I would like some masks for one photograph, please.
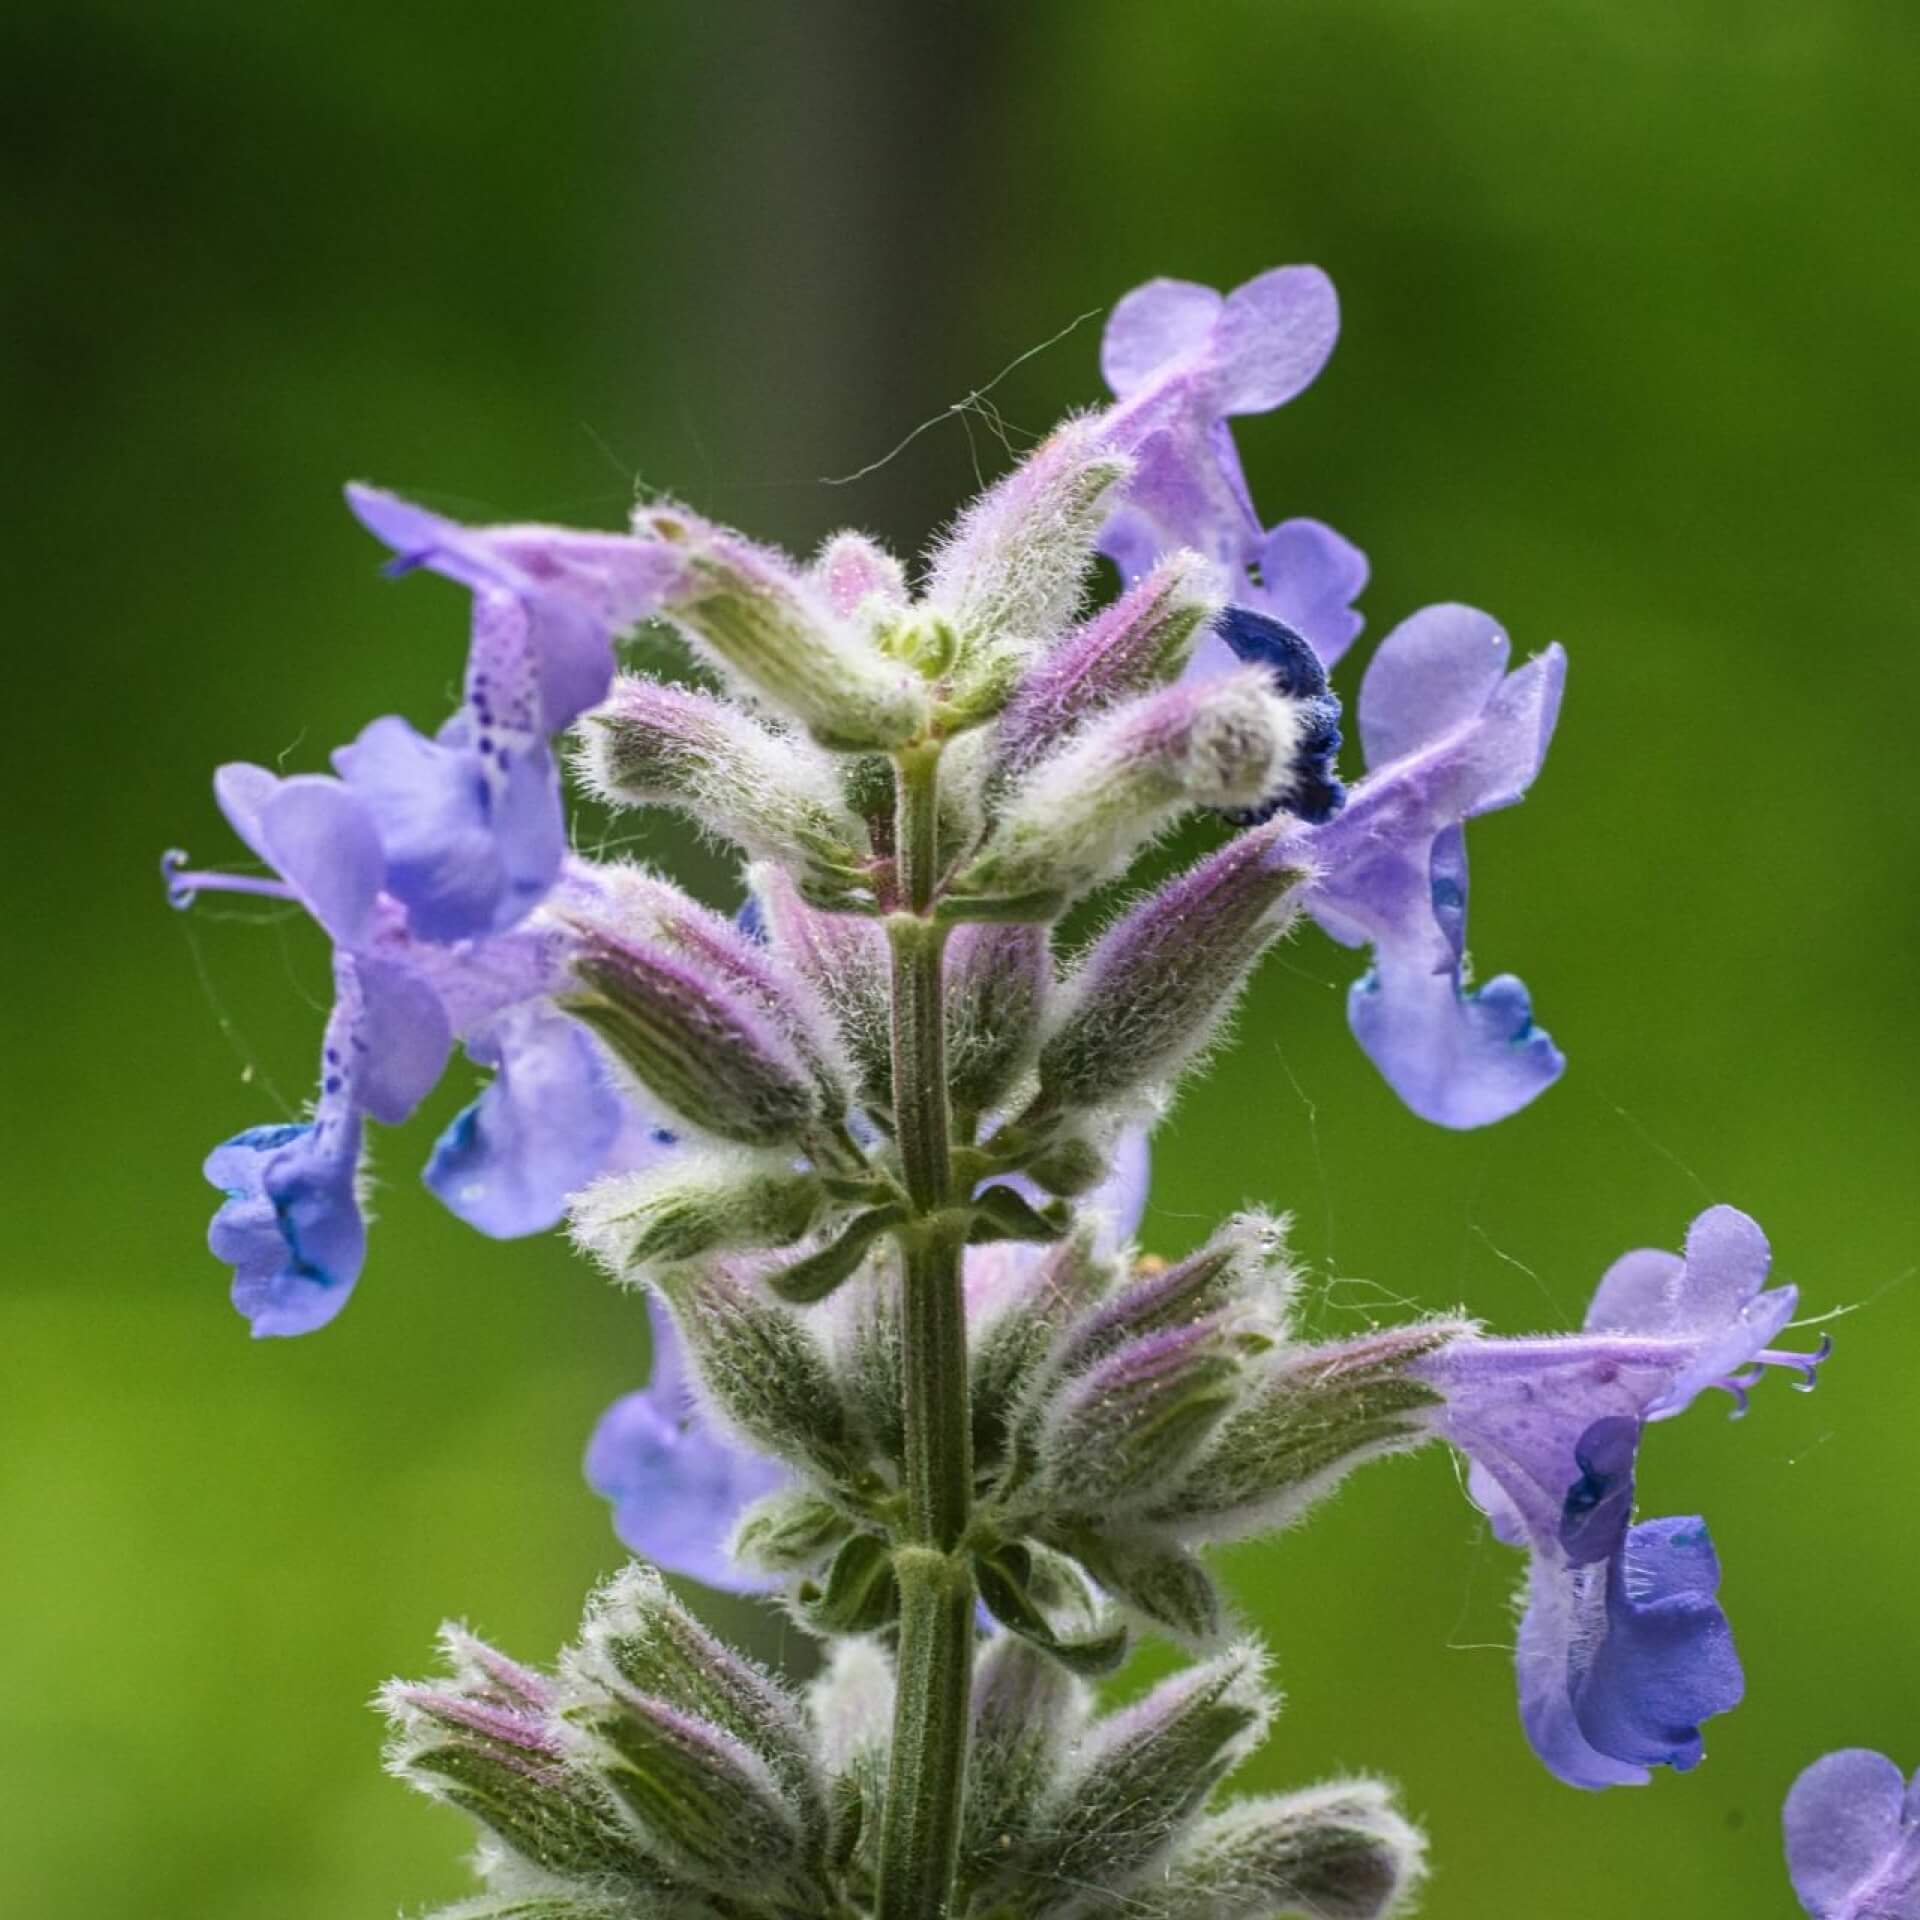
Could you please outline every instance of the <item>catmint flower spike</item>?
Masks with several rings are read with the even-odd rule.
[[[952,918],[1053,918],[1061,907],[1122,870],[1142,846],[1181,813],[1195,806],[1252,807],[1271,793],[1292,757],[1301,725],[1296,706],[1274,692],[1264,670],[1248,669],[1217,680],[1169,688],[1113,709],[1036,767],[1009,799],[988,845],[952,882],[947,905]]]
[[[1048,1112],[1097,1109],[1156,1096],[1210,1042],[1258,958],[1292,924],[1305,871],[1288,823],[1278,821],[1243,834],[1129,911],[1101,937],[1056,1000],[1039,1056],[1041,1107]]]
[[[683,559],[683,576],[661,609],[722,672],[799,721],[822,747],[847,752],[890,749],[916,736],[928,719],[928,699],[917,677],[882,654],[856,629],[839,618],[815,585],[779,556],[677,508],[643,508],[636,516],[636,531],[677,548]]]
[[[713,694],[637,676],[618,678],[606,703],[585,717],[577,765],[592,792],[612,806],[669,806],[686,815],[701,831],[739,847],[755,858],[786,862],[804,877],[812,892],[854,905],[872,902],[863,862],[864,829],[845,804],[834,765],[800,733],[762,721]]]

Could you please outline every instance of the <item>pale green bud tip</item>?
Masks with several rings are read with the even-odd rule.
[[[643,1172],[607,1177],[575,1195],[569,1207],[569,1226],[576,1244],[617,1280],[635,1280],[654,1262],[683,1260],[725,1247],[784,1247],[804,1237],[826,1202],[820,1178],[771,1156],[683,1146],[664,1165]]]
[[[1112,709],[1039,764],[1013,794],[991,841],[952,886],[953,899],[1069,900],[1121,870],[1143,844],[1182,812],[1200,806],[1239,808],[1258,803],[1288,763],[1301,723],[1295,705],[1274,693],[1265,671],[1253,669],[1196,684],[1180,684]]]

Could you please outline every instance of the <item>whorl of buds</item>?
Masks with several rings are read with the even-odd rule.
[[[888,749],[915,737],[928,719],[928,701],[920,680],[871,646],[860,632],[837,615],[824,593],[782,557],[677,508],[646,507],[636,513],[635,532],[672,547],[682,555],[681,576],[660,609],[725,674],[800,722],[820,745],[844,753]]]
[[[789,862],[819,896],[856,905],[869,896],[860,852],[865,829],[845,805],[834,765],[797,731],[763,722],[712,693],[625,675],[616,681],[607,702],[584,717],[576,765],[591,790],[614,807],[673,807],[702,831],[760,858]]]
[[[1291,758],[1300,720],[1293,704],[1274,692],[1267,673],[1255,667],[1208,681],[1174,686],[1109,710],[1036,766],[1009,798],[986,845],[948,888],[949,911],[957,918],[1052,919],[1072,900],[1122,870],[1143,845],[1181,813],[1197,806],[1251,807],[1270,792]]]

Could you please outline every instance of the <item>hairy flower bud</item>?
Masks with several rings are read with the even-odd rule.
[[[653,1569],[634,1563],[597,1592],[589,1606],[583,1636],[583,1653],[572,1666],[575,1677],[597,1669],[635,1692],[688,1710],[732,1736],[764,1763],[810,1832],[822,1832],[826,1815],[824,1790],[812,1759],[810,1733],[798,1701],[756,1664],[728,1648],[694,1619]]]
[[[455,1627],[447,1627],[442,1638],[457,1670],[453,1684],[420,1685],[396,1681],[383,1689],[379,1701],[393,1729],[386,1756],[389,1771],[424,1794],[458,1808],[485,1827],[518,1858],[547,1873],[597,1880],[613,1877],[660,1892],[672,1885],[667,1874],[632,1837],[592,1778],[570,1769],[564,1729],[548,1719],[551,1690],[543,1679],[524,1673]],[[499,1674],[474,1671],[479,1663],[499,1663]]]
[[[742,1741],[701,1716],[636,1692],[597,1671],[582,1685],[582,1697],[568,1709],[568,1719],[586,1740],[588,1761],[632,1820],[645,1844],[686,1880],[720,1894],[767,1893],[805,1905],[814,1880],[803,1819],[766,1763]]]
[[[689,960],[722,987],[772,1022],[804,1062],[816,1084],[823,1111],[831,1117],[843,1113],[847,1104],[846,1075],[831,1024],[805,977],[780,962],[738,923],[699,904],[678,887],[636,866],[622,865],[599,875],[601,904],[596,913],[622,935],[660,944]]]
[[[1188,1541],[1227,1540],[1284,1526],[1332,1489],[1352,1468],[1368,1460],[1421,1444],[1438,1433],[1433,1418],[1442,1396],[1411,1372],[1416,1363],[1468,1329],[1458,1321],[1435,1321],[1382,1331],[1328,1346],[1278,1348],[1260,1365],[1258,1383],[1214,1436],[1211,1444],[1148,1517]]]
[[[700,830],[741,848],[753,857],[788,862],[820,896],[857,903],[870,898],[862,862],[863,827],[846,806],[833,764],[799,733],[761,721],[711,693],[636,676],[618,678],[606,703],[585,716],[577,764],[591,790],[612,806],[668,806],[686,815]]]
[[[1057,1000],[1039,1056],[1041,1100],[1052,1111],[1096,1108],[1151,1097],[1208,1044],[1258,958],[1290,925],[1296,910],[1296,892],[1304,877],[1287,825],[1277,822],[1241,835],[1123,915],[1096,943]]]
[[[785,1247],[805,1236],[827,1200],[820,1177],[773,1156],[728,1149],[697,1150],[689,1148],[640,1173],[609,1176],[575,1196],[569,1211],[574,1241],[617,1279],[634,1280],[654,1263],[686,1260],[720,1248]]]
[[[811,577],[835,614],[850,618],[865,608],[888,610],[904,608],[908,598],[902,564],[869,537],[855,530],[844,530],[830,537],[822,546],[809,569]]]
[[[1030,1066],[1054,972],[1046,929],[1025,924],[975,924],[957,928],[945,951],[948,1092],[956,1109],[973,1115],[997,1105]]]
[[[1312,1920],[1380,1920],[1420,1878],[1424,1868],[1424,1837],[1397,1811],[1388,1788],[1367,1779],[1330,1782],[1304,1791],[1243,1801],[1202,1822],[1177,1848],[1161,1876],[1128,1907],[1143,1920],[1273,1920],[1273,1916],[1298,1914]]]
[[[1039,1496],[1067,1511],[1099,1513],[1121,1510],[1163,1494],[1240,1396],[1242,1381],[1238,1332],[1230,1316],[1218,1315],[1132,1340],[1063,1386],[1046,1415],[1038,1447],[1043,1466]]]
[[[890,959],[885,933],[875,920],[854,914],[819,911],[805,901],[785,871],[771,863],[750,868],[747,878],[773,948],[792,973],[805,982],[830,1019],[852,1075],[856,1098],[869,1109],[884,1112],[891,1103]]]
[[[1079,1909],[1088,1899],[1114,1899],[1148,1874],[1227,1772],[1259,1743],[1271,1711],[1256,1650],[1245,1645],[1165,1681],[1137,1705],[1095,1723],[1079,1747],[1076,1764],[1049,1801],[1022,1861],[1039,1893],[1032,1911],[1039,1916]]]
[[[806,1488],[784,1488],[764,1497],[747,1508],[738,1521],[728,1550],[733,1558],[770,1572],[809,1571],[825,1563],[852,1530],[852,1522],[835,1506]]]
[[[1145,842],[1183,811],[1195,806],[1250,807],[1267,794],[1292,755],[1299,719],[1294,705],[1274,692],[1264,671],[1252,668],[1211,681],[1175,686],[1112,709],[1039,764],[1012,795],[986,847],[954,880],[947,897],[952,917],[1053,918],[1065,904],[1121,870]]]
[[[573,968],[584,989],[563,998],[561,1005],[595,1030],[617,1059],[681,1120],[722,1139],[764,1148],[796,1142],[821,1115],[817,1082],[789,1038],[750,1001],[715,981],[710,971],[658,944],[628,940],[603,927],[581,925]]]
[[[1003,782],[1024,774],[1070,732],[1118,701],[1146,694],[1176,677],[1219,604],[1210,565],[1198,554],[1183,552],[1169,557],[1117,600],[1038,657],[1027,670],[994,729],[993,748],[996,778]]]
[[[697,1265],[662,1269],[653,1282],[670,1309],[706,1401],[749,1446],[838,1483],[856,1470],[858,1455],[849,1415],[824,1348],[800,1315],[763,1297],[725,1261],[710,1259]]]
[[[1093,562],[1096,542],[1117,488],[1131,470],[1131,460],[1111,449],[1092,421],[1069,421],[966,509],[935,556],[928,584],[928,599],[949,616],[965,643],[975,646],[1009,638],[1025,648],[1053,637],[1075,613]]]
[[[988,1888],[1018,1892],[1007,1866],[1029,1839],[1089,1715],[1089,1688],[1061,1664],[1010,1632],[988,1642],[976,1662],[971,1697],[972,1739],[960,1850],[960,1884],[977,1894]]]
[[[925,723],[928,703],[917,679],[870,646],[857,630],[839,618],[823,594],[781,557],[677,508],[644,508],[636,517],[636,531],[675,547],[683,556],[681,578],[663,600],[662,611],[723,671],[801,722],[821,745],[842,752],[890,748],[912,738]]]

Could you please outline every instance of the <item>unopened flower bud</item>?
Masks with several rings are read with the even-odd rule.
[[[1123,1531],[1091,1524],[1066,1536],[1063,1542],[1105,1592],[1132,1615],[1189,1647],[1206,1650],[1217,1644],[1223,1629],[1224,1605],[1211,1574],[1193,1554],[1146,1531]]]
[[[1028,667],[994,730],[993,748],[996,778],[1002,781],[1024,774],[1065,736],[1104,708],[1151,691],[1176,677],[1219,604],[1212,587],[1213,569],[1200,555],[1182,551],[1171,556],[1109,606],[1040,655]]]
[[[959,927],[948,942],[945,959],[948,1088],[954,1106],[966,1113],[978,1113],[996,1106],[1030,1065],[1054,971],[1046,929],[1026,924],[976,924]]]
[[[707,1401],[749,1446],[837,1483],[854,1474],[860,1461],[848,1412],[825,1350],[807,1323],[794,1311],[767,1299],[722,1260],[709,1259],[692,1266],[663,1268],[653,1282],[667,1303]]]
[[[644,1845],[687,1881],[718,1894],[772,1894],[804,1909],[817,1900],[804,1821],[772,1771],[746,1744],[708,1719],[630,1689],[599,1670],[580,1676],[580,1695],[566,1715],[587,1744],[583,1758],[630,1817]]]
[[[1003,1633],[987,1643],[976,1662],[972,1692],[973,1743],[968,1766],[960,1856],[961,1881],[976,1891],[999,1887],[1010,1861],[1031,1839],[1036,1822],[1086,1724],[1090,1699],[1088,1687],[1061,1664],[1013,1634]]]
[[[905,606],[908,599],[902,563],[866,535],[851,529],[830,536],[816,556],[809,572],[834,614],[848,619],[866,608],[894,610]]]
[[[1117,1511],[1162,1496],[1240,1397],[1244,1381],[1235,1328],[1229,1316],[1215,1316],[1132,1340],[1064,1385],[1048,1410],[1038,1450],[1043,1464],[1040,1497],[1070,1513],[1098,1513]]]
[[[1246,832],[1130,910],[1101,937],[1056,1001],[1039,1057],[1041,1099],[1050,1110],[1094,1109],[1153,1095],[1209,1043],[1259,956],[1292,924],[1298,887],[1305,877],[1287,825],[1277,822]]]
[[[1174,1676],[1129,1709],[1095,1722],[1079,1749],[1075,1766],[1049,1801],[1022,1864],[1034,1879],[1073,1888],[1081,1901],[1105,1898],[1119,1908],[1128,1885],[1164,1852],[1222,1779],[1260,1741],[1271,1711],[1256,1649],[1244,1646]]]
[[[675,1115],[700,1130],[744,1145],[773,1146],[794,1143],[820,1116],[818,1085],[789,1039],[762,1011],[715,980],[709,971],[657,944],[630,941],[602,927],[580,925],[574,970],[583,988],[560,1003],[597,1032],[615,1056]]]
[[[1112,709],[1037,766],[1012,795],[989,843],[948,889],[952,917],[1052,918],[1067,903],[1122,869],[1144,843],[1182,812],[1194,806],[1251,807],[1267,793],[1291,756],[1300,718],[1294,705],[1273,691],[1264,672],[1251,668],[1207,682],[1178,685]]]
[[[683,551],[683,575],[661,609],[721,669],[801,722],[821,745],[837,751],[886,750],[912,738],[926,722],[928,703],[918,679],[873,648],[856,628],[839,618],[818,588],[781,557],[679,509],[647,508],[636,517],[636,530]]]
[[[1388,1788],[1367,1779],[1330,1782],[1304,1791],[1241,1801],[1203,1822],[1177,1848],[1161,1876],[1135,1910],[1146,1920],[1266,1920],[1281,1913],[1311,1916],[1313,1920],[1376,1920],[1394,1908],[1424,1871],[1424,1837],[1397,1811]]]
[[[636,676],[618,678],[606,703],[584,717],[578,765],[592,791],[614,806],[668,806],[686,815],[700,830],[731,842],[755,857],[787,862],[806,877],[814,891],[856,902],[869,895],[860,852],[865,831],[846,806],[833,764],[800,733],[765,723],[713,694]]]
[[[521,1859],[548,1873],[598,1880],[616,1876],[643,1888],[664,1892],[669,1881],[632,1838],[591,1778],[569,1769],[564,1731],[547,1718],[546,1684],[530,1675],[504,1699],[490,1678],[476,1691],[459,1677],[450,1685],[389,1684],[380,1697],[393,1731],[386,1755],[389,1771],[419,1791],[467,1813]],[[528,1696],[536,1684],[544,1697],[537,1702]]]
[[[636,866],[617,866],[599,875],[600,901],[594,916],[623,936],[661,945],[684,957],[731,994],[773,1023],[805,1064],[814,1080],[824,1115],[837,1118],[847,1107],[846,1075],[830,1020],[807,980],[734,921],[703,906],[678,887]]]
[[[1065,423],[965,511],[933,560],[927,598],[948,615],[970,647],[1008,638],[1029,648],[1054,636],[1074,615],[1092,565],[1096,542],[1117,488],[1130,473],[1132,462],[1105,442],[1095,422],[1088,420]]]
[[[1283,1527],[1362,1462],[1421,1444],[1438,1432],[1432,1416],[1442,1399],[1433,1387],[1412,1375],[1414,1364],[1467,1330],[1461,1322],[1438,1320],[1381,1331],[1333,1345],[1278,1347],[1259,1362],[1257,1383],[1149,1518],[1190,1542],[1230,1539]]]
[[[784,1488],[762,1498],[741,1514],[728,1549],[733,1558],[774,1573],[813,1570],[826,1562],[852,1530],[852,1522],[834,1505],[807,1489]]]
[[[686,1260],[719,1248],[784,1247],[804,1237],[826,1202],[820,1177],[773,1156],[723,1149],[701,1151],[687,1147],[659,1165],[634,1174],[609,1176],[573,1197],[569,1220],[575,1241],[617,1279],[635,1279],[654,1263]]]
[[[747,878],[774,950],[827,1011],[852,1074],[856,1096],[862,1105],[884,1112],[891,1103],[890,957],[885,932],[875,920],[857,914],[822,912],[802,899],[791,878],[778,866],[767,864],[750,869]]]
[[[809,1831],[819,1834],[826,1818],[824,1791],[812,1758],[810,1733],[798,1700],[756,1664],[726,1646],[688,1613],[654,1569],[635,1563],[599,1590],[590,1603],[574,1675],[598,1671],[637,1693],[692,1712],[736,1739],[767,1767]]]

